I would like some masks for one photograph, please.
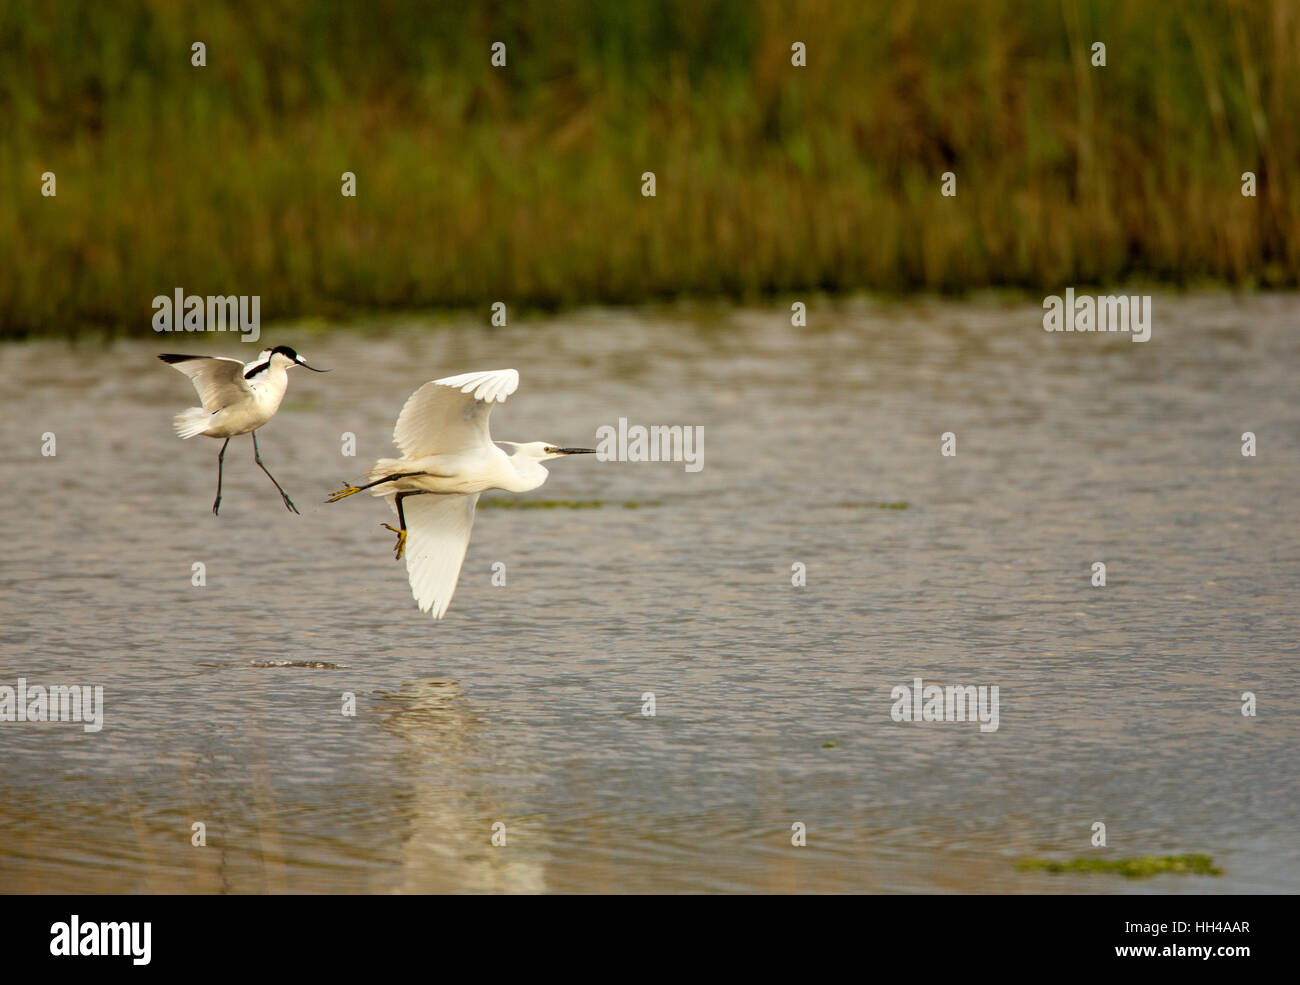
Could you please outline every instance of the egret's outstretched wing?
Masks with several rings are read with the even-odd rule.
[[[244,364],[237,360],[223,357],[206,357],[172,354],[162,354],[157,357],[189,377],[198,393],[204,410],[213,413],[246,397],[252,392],[242,374]]]
[[[394,443],[408,459],[452,453],[490,443],[488,420],[493,403],[502,402],[518,388],[519,376],[514,368],[464,374],[426,383],[410,396],[400,414],[393,433]]]
[[[470,537],[478,494],[424,494],[405,497],[402,504],[408,532],[405,557],[409,580],[414,597],[421,611],[430,612],[434,619],[441,619],[446,612],[454,593]]]

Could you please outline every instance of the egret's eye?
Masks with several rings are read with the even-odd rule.
[[[559,450],[553,446],[549,446],[544,449],[547,454],[554,454]]]

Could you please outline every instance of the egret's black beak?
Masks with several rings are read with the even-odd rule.
[[[583,448],[560,448],[556,450],[563,454],[594,454],[597,449]]]
[[[315,372],[321,373],[330,372],[327,370],[319,369],[309,366],[300,356],[296,361],[298,365]]]

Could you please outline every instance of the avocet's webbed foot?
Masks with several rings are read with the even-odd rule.
[[[397,541],[395,547],[395,560],[399,560],[402,558],[407,538],[407,530],[404,528],[398,528],[385,523],[383,526],[387,529],[397,534]]]
[[[362,491],[362,487],[355,486],[347,483],[344,488],[332,493],[325,503],[333,503],[351,495]]]

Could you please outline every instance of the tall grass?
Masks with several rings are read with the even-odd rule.
[[[1300,273],[1300,5],[1284,0],[948,0],[865,3],[840,0],[495,0],[425,4],[399,0],[50,2],[0,6],[0,334],[13,335],[103,327],[148,333],[152,298],[180,286],[194,294],[260,294],[263,317],[340,314],[354,308],[626,302],[684,294],[751,298],[800,290],[958,291],[992,284],[1041,288],[1132,278],[1294,287]],[[356,172],[358,197],[340,196],[341,172]],[[492,42],[507,44],[507,67],[489,66]],[[40,196],[42,172],[56,172],[57,198]],[[641,172],[656,172],[657,197],[641,197]],[[207,44],[207,68],[190,66],[192,42]],[[957,174],[957,197],[940,196],[940,174]],[[792,42],[807,44],[807,68],[790,65]],[[1258,174],[1258,197],[1241,195],[1243,171]],[[1107,44],[1105,68],[1089,64],[1094,40]]]

